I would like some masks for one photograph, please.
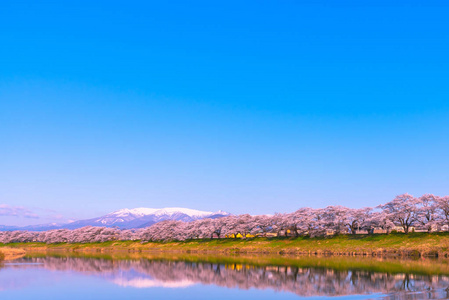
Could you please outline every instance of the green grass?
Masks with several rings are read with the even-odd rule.
[[[180,242],[154,242],[142,243],[134,241],[113,241],[101,243],[72,244],[16,243],[4,245],[0,245],[0,253],[1,247],[20,248],[26,249],[27,255],[36,256],[84,257],[107,259],[156,259],[219,263],[231,265],[260,266],[293,266],[301,268],[325,268],[339,270],[362,270],[374,272],[395,273],[406,273],[428,275],[449,275],[449,260],[444,258],[449,252],[449,233],[411,233],[407,235],[397,233],[388,235],[360,235],[352,236],[344,235],[331,237],[269,238],[196,240]],[[299,253],[324,254],[342,254],[347,256],[304,256]],[[422,255],[438,253],[439,259],[419,258],[416,252]],[[399,259],[392,255],[411,256],[415,259]],[[373,252],[383,256],[372,257]]]
[[[52,244],[36,243],[20,243],[4,245],[10,247],[24,248],[29,252],[52,250],[77,251],[84,252],[88,251],[99,252],[117,251],[134,252],[169,252],[173,251],[184,252],[250,253],[266,253],[281,254],[285,253],[296,254],[309,254],[360,255],[404,255],[428,255],[449,256],[449,233],[414,233],[406,234],[398,233],[387,235],[383,234],[367,235],[342,235],[338,236],[309,238],[310,237],[288,238],[283,237],[275,238],[224,239],[216,239],[192,240],[181,242],[153,242],[141,243],[137,241],[113,241],[101,243]]]

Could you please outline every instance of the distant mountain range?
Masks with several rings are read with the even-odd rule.
[[[117,227],[121,229],[142,228],[150,226],[158,222],[166,220],[175,220],[187,222],[207,218],[219,218],[231,215],[225,211],[210,212],[184,208],[164,208],[160,209],[148,208],[136,208],[134,209],[122,209],[97,218],[82,220],[64,224],[59,224],[53,223],[47,224],[33,225],[22,227],[0,225],[0,231],[20,230],[39,231],[43,231],[55,229],[74,229],[88,226]]]

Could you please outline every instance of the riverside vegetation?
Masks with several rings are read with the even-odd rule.
[[[407,234],[401,233],[361,235],[344,235],[320,237],[285,237],[265,238],[259,237],[243,239],[199,239],[184,241],[158,242],[124,241],[114,241],[91,243],[57,243],[49,244],[37,242],[2,244],[10,248],[24,249],[28,253],[62,251],[84,253],[110,253],[114,252],[141,253],[156,253],[160,252],[183,253],[260,254],[301,254],[324,255],[353,255],[376,256],[429,257],[449,257],[449,233],[413,233]]]
[[[24,257],[15,260],[15,264],[31,264],[34,268],[100,276],[104,278],[116,285],[129,287],[158,286],[180,286],[185,287],[199,283],[223,287],[245,289],[268,289],[296,294],[302,296],[339,296],[377,294],[381,293],[397,299],[409,299],[409,292],[416,296],[424,293],[430,299],[449,299],[449,259],[442,257],[426,257],[426,253],[421,257],[404,248],[409,242],[424,251],[441,244],[447,244],[449,240],[449,233],[411,233],[407,235],[402,233],[394,233],[389,235],[345,235],[312,238],[308,237],[294,238],[290,237],[234,239],[195,240],[179,242],[157,242],[115,241],[92,243],[60,243],[56,244],[34,243],[16,243],[8,245],[9,249],[19,249],[24,246],[27,253]],[[410,257],[393,257],[378,255],[373,257],[355,256],[298,255],[298,249],[323,249],[311,251],[317,254],[329,254],[326,249],[339,249],[337,254],[354,254],[354,252],[342,252],[346,249],[362,246],[369,247],[380,245],[391,250],[380,254],[414,254]]]
[[[0,232],[0,243],[20,246],[27,249],[42,249],[56,247],[72,250],[79,249],[97,249],[109,251],[113,248],[129,251],[198,251],[268,253],[340,254],[420,256],[449,256],[449,235],[446,231],[449,224],[449,196],[443,197],[427,194],[417,198],[405,193],[383,205],[371,208],[352,209],[340,206],[329,206],[322,209],[302,208],[293,213],[255,216],[247,215],[229,216],[216,219],[203,219],[190,222],[174,221],[163,221],[146,228],[121,230],[117,228],[89,226],[72,230],[58,229],[41,232],[21,231],[10,231]]]
[[[0,250],[0,261],[6,260],[10,260],[18,258],[24,256],[26,252],[23,249],[15,247],[1,247]]]

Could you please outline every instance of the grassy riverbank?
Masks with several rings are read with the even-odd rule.
[[[142,243],[134,241],[118,241],[99,243],[75,244],[64,244],[24,243],[1,245],[1,247],[20,248],[24,249],[28,252],[41,252],[57,250],[76,252],[112,252],[116,251],[135,252],[177,252],[194,253],[198,252],[205,253],[242,253],[289,254],[313,254],[336,255],[358,255],[381,256],[387,255],[402,256],[430,256],[449,257],[449,233],[416,233],[404,234],[399,233],[387,235],[345,235],[329,237],[310,238],[306,237],[294,238],[268,238],[234,239],[194,240],[182,242],[170,242],[160,243],[156,242]]]
[[[7,260],[11,260],[25,255],[27,253],[23,250],[25,249],[17,248],[5,247],[1,247],[0,250],[0,261]]]

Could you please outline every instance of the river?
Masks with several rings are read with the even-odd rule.
[[[83,299],[246,299],[378,299],[449,299],[449,263],[445,260],[417,259],[412,260],[345,257],[297,257],[231,256],[159,255],[69,255],[61,253],[49,255],[31,255],[0,264],[0,299]]]

